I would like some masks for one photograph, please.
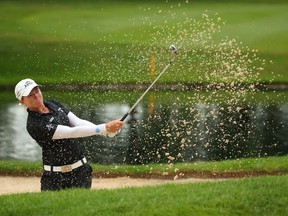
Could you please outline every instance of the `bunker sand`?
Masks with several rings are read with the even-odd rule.
[[[151,179],[131,178],[129,177],[121,177],[117,178],[93,178],[92,189],[112,189],[130,187],[155,186],[154,185],[168,184],[168,183],[172,184],[185,183],[192,183],[212,181],[218,181],[222,179],[201,179],[195,178],[181,179],[173,180]],[[6,177],[0,176],[0,195],[6,194],[29,193],[36,192],[40,192],[40,177],[18,177],[4,176]]]

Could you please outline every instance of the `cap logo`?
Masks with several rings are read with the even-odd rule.
[[[34,83],[30,81],[26,81],[24,87],[26,88],[30,85]]]

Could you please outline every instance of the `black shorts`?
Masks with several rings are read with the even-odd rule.
[[[88,164],[84,164],[84,165],[80,167],[73,170],[74,171],[64,173],[58,172],[54,172],[44,171],[41,178],[41,191],[45,191],[50,190],[54,191],[59,190],[73,188],[81,188],[90,189],[92,184],[92,167]]]

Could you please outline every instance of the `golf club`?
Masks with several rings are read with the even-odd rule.
[[[153,86],[162,75],[172,64],[177,55],[177,50],[175,46],[173,45],[172,44],[169,48],[169,49],[173,55],[173,57],[166,66],[163,70],[151,84],[141,96],[135,103],[121,119],[121,121],[124,121],[126,118],[133,110],[139,103],[147,93]]]
[[[170,45],[169,47],[169,51],[172,53],[173,57],[162,71],[151,84],[141,96],[135,103],[128,111],[128,112],[119,120],[124,121],[127,117],[134,109],[144,97],[147,93],[153,86],[157,81],[164,73],[173,63],[173,62],[177,56],[177,50],[175,46],[174,45]],[[114,133],[108,133],[109,138],[110,137],[114,137],[118,132]]]

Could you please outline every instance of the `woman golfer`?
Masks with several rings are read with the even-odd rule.
[[[103,124],[96,125],[88,121],[79,118],[74,114],[59,103],[54,101],[43,101],[43,97],[38,85],[31,79],[23,79],[15,86],[15,94],[20,103],[26,107],[28,112],[27,125],[27,130],[30,135],[42,148],[43,173],[41,179],[41,191],[52,190],[58,190],[70,188],[91,188],[92,169],[85,157],[84,152],[76,138],[98,135],[106,136],[110,133],[116,133],[123,125],[123,121],[116,120]]]

